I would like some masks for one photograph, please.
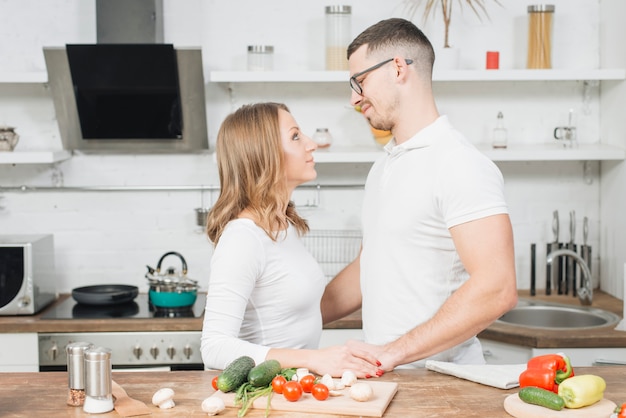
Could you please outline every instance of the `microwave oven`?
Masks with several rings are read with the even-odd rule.
[[[56,286],[54,255],[54,243],[53,236],[49,234],[41,235],[0,235],[0,315],[34,315],[58,297]]]

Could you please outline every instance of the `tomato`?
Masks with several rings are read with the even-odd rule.
[[[215,376],[212,380],[212,386],[214,390],[218,390],[217,383],[218,376]]]
[[[302,390],[306,393],[311,393],[314,384],[316,379],[314,375],[310,374],[307,374],[298,380],[298,381],[302,387]]]
[[[283,389],[283,395],[287,401],[294,402],[300,399],[302,395],[303,391],[302,392],[302,387],[299,382],[295,381],[289,381],[284,384]]]
[[[287,381],[285,377],[281,375],[278,375],[273,378],[271,385],[275,393],[282,394],[283,392],[283,388],[285,384]]]
[[[326,400],[329,396],[329,390],[327,386],[321,383],[316,383],[318,384],[313,385],[312,392],[313,397],[319,401],[321,401]]]

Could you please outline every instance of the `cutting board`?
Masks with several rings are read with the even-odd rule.
[[[349,392],[349,388],[341,390],[342,396],[332,396],[323,401],[318,401],[309,393],[303,393],[303,395],[298,401],[292,402],[286,400],[282,395],[274,393],[271,400],[271,410],[296,412],[347,415],[375,417],[382,417],[387,407],[397,391],[398,384],[394,382],[381,382],[367,381],[373,390],[373,398],[366,402],[359,402],[350,398]],[[217,396],[223,399],[226,407],[235,407],[234,402],[235,393],[225,393],[218,391],[211,396]],[[254,401],[252,408],[259,409],[265,409],[267,404],[267,397],[260,397]]]
[[[607,418],[611,415],[617,405],[610,400],[604,399],[592,405],[586,407],[575,409],[569,409],[565,408],[560,411],[556,411],[543,407],[522,402],[517,393],[508,396],[504,401],[504,408],[507,413],[516,418]]]

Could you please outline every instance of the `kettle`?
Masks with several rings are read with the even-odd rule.
[[[4,126],[0,126],[0,151],[13,151],[19,139],[19,135],[15,131],[15,127]]]

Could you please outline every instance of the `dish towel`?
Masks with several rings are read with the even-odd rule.
[[[519,376],[526,368],[526,363],[522,364],[496,365],[474,365],[460,364],[431,360],[427,360],[425,366],[427,369],[441,373],[450,375],[482,384],[502,389],[511,389],[519,386]]]

